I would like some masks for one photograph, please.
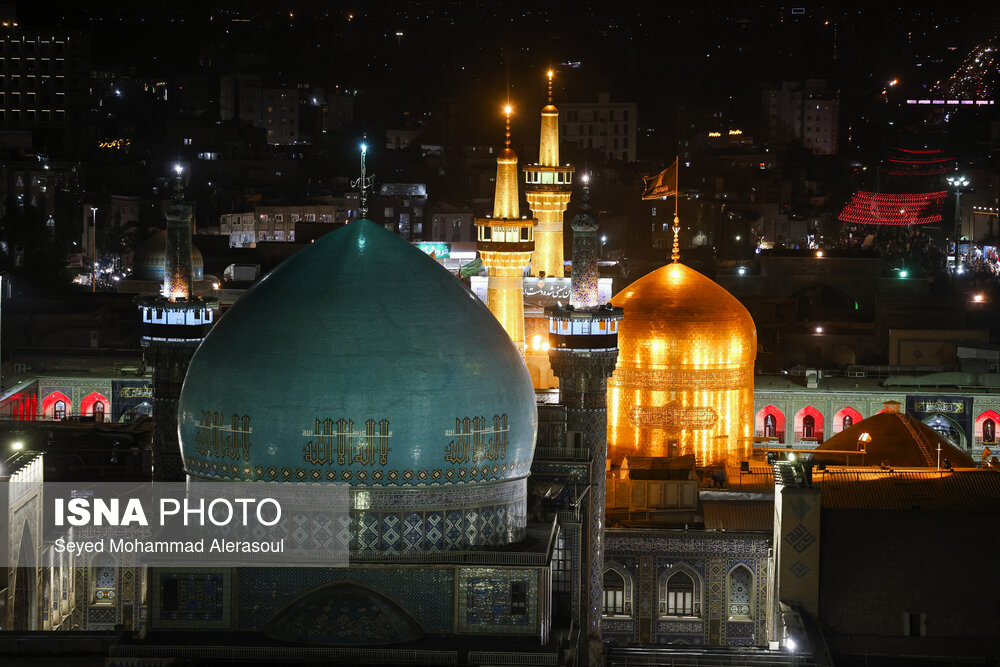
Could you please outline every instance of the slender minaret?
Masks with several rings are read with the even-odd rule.
[[[142,297],[138,300],[143,322],[142,344],[147,362],[153,367],[153,423],[152,444],[154,481],[184,481],[184,474],[178,439],[177,402],[191,356],[212,325],[219,303],[216,298],[193,297],[192,242],[191,238],[192,206],[183,200],[183,170],[179,165],[175,167],[176,183],[173,199],[165,214],[167,233],[164,280],[160,295]]]
[[[524,270],[528,265],[535,247],[534,236],[535,220],[519,216],[517,165],[517,155],[510,147],[510,117],[512,110],[509,105],[505,107],[506,123],[505,149],[498,155],[494,208],[492,217],[476,218],[477,246],[482,262],[488,269],[487,306],[504,328],[523,355],[525,350],[523,287]]]
[[[547,73],[548,79],[548,104],[541,110],[541,125],[538,163],[524,166],[527,203],[538,222],[535,232],[535,249],[531,261],[531,274],[539,276],[564,277],[563,231],[564,213],[571,198],[571,186],[574,169],[571,165],[559,165],[559,111],[552,103],[552,80],[554,72],[550,69]]]
[[[597,236],[598,222],[590,212],[589,197],[589,176],[585,174],[582,178],[583,182],[583,200],[580,213],[574,217],[571,223],[573,234],[571,297],[570,303],[578,308],[589,308],[598,305],[598,281],[599,277]]]
[[[618,357],[618,328],[624,310],[607,304],[597,307],[596,256],[592,245],[577,242],[574,236],[572,284],[574,304],[545,308],[549,320],[550,362],[554,373],[559,379],[559,397],[567,412],[567,431],[580,432],[583,445],[590,453],[590,489],[585,508],[582,554],[581,626],[587,630],[587,665],[599,664],[601,651],[601,616],[602,612],[607,442],[607,380],[614,372]],[[594,236],[598,222],[589,212],[585,187],[583,211],[573,220],[574,230],[579,227]]]

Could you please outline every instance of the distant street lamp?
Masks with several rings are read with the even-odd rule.
[[[969,179],[961,175],[955,175],[946,177],[948,184],[955,188],[955,247],[956,265],[958,262],[959,246],[961,235],[961,208],[960,206],[961,188],[967,187],[970,183]]]

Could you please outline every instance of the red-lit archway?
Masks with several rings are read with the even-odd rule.
[[[42,414],[45,419],[62,419],[72,414],[72,402],[66,395],[61,392],[56,391],[51,393],[43,399],[42,408]]]
[[[824,439],[824,421],[822,413],[812,406],[807,406],[798,412],[795,416],[794,428],[796,440],[813,441],[817,443],[822,443]]]
[[[832,429],[832,433],[836,434],[860,422],[863,418],[859,411],[848,405],[836,413],[833,420]]]
[[[110,414],[110,401],[102,394],[98,392],[93,392],[81,400],[80,407],[80,414],[88,416],[96,416],[99,414],[101,418],[97,421],[104,421],[106,415]]]
[[[779,409],[772,405],[768,405],[757,412],[755,419],[755,437],[776,438],[779,443],[784,443],[785,421],[784,415]]]
[[[992,449],[996,449],[997,444],[1000,439],[1000,414],[993,410],[988,410],[977,416],[974,426],[974,432],[975,442],[977,446],[988,446]]]

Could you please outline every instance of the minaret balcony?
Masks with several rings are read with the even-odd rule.
[[[536,164],[524,166],[526,188],[530,190],[540,190],[551,189],[557,191],[568,189],[572,183],[572,179],[575,169],[572,165],[554,166],[547,166]]]

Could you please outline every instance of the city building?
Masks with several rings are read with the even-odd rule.
[[[611,102],[609,93],[599,93],[597,102],[562,103],[561,137],[563,141],[574,145],[580,149],[594,149],[609,159],[630,162],[636,162],[637,106],[635,102]]]
[[[424,220],[427,201],[427,189],[424,183],[385,183],[380,186],[377,201],[377,206],[382,208],[382,221],[386,228],[409,240],[424,240]]]
[[[86,75],[89,65],[89,45],[87,37],[80,35],[54,35],[50,33],[41,34],[18,27],[16,22],[0,28],[0,133],[12,130],[54,131],[64,136],[69,134],[71,121],[87,103]]]
[[[768,89],[764,94],[765,113],[768,120],[768,142],[777,146],[797,143],[816,155],[837,155],[839,144],[840,100],[839,92],[830,81],[819,79],[807,79],[800,81],[783,81],[781,87]]]
[[[350,198],[344,198],[328,204],[290,205],[255,205],[252,212],[222,214],[219,221],[219,234],[229,237],[229,248],[254,248],[258,242],[296,242],[296,227],[298,223],[343,224],[357,216],[356,200],[352,202]]]

